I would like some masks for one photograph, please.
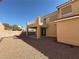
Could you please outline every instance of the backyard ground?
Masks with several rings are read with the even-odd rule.
[[[10,36],[6,37],[0,39],[0,59],[79,59],[79,48],[77,47],[73,47],[66,45],[61,44],[56,42],[55,39],[57,38],[44,38],[44,37],[39,40],[37,40],[34,38],[26,36],[25,35],[24,33],[20,33],[22,34],[18,33],[21,35],[17,36],[19,35],[15,36],[14,34],[14,36]]]

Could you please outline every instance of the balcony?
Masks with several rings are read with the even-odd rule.
[[[46,19],[44,19],[41,17],[37,17],[36,21],[35,22],[31,22],[27,24],[28,26],[28,27],[32,28],[36,28],[37,26],[46,27]]]

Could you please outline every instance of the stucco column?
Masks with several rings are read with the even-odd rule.
[[[29,28],[27,24],[27,30],[26,34],[28,37],[28,30]]]
[[[37,26],[36,36],[38,40],[41,36],[41,30],[40,26]]]

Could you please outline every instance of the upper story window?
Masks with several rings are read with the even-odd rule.
[[[46,24],[46,18],[44,18],[43,21],[44,24]]]
[[[41,18],[41,23],[47,24],[46,23],[46,18],[42,19]]]
[[[70,5],[65,7],[61,10],[61,11],[63,15],[66,14],[73,12],[72,11],[72,6]]]

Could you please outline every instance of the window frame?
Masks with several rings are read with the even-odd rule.
[[[72,5],[69,5],[61,9],[62,16],[63,15],[68,14],[72,12]]]

